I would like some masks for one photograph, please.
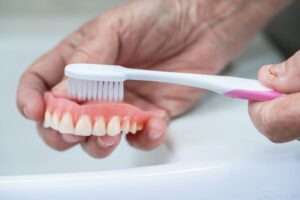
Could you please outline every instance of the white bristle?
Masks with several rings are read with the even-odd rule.
[[[115,82],[113,88],[113,101],[118,101],[118,97],[119,91],[118,93],[119,87],[119,86],[118,82]]]
[[[82,90],[81,86],[81,82],[83,81],[79,80],[74,82],[76,83],[75,93],[74,97],[78,99],[78,100],[82,100],[81,97]]]
[[[114,83],[113,82],[109,82],[108,87],[108,101],[112,101],[113,99],[114,90],[113,92],[114,89]]]
[[[103,90],[102,92],[103,88],[103,82],[98,82],[98,91],[97,89],[98,95],[96,96],[98,96],[97,100],[102,101],[103,99]]]
[[[93,81],[94,85],[93,83],[93,93],[92,100],[97,100],[97,96],[98,86],[98,82],[97,81]]]
[[[93,81],[88,81],[88,89],[87,98],[90,102],[92,99],[92,95],[93,85]]]
[[[103,101],[114,102],[121,101],[123,100],[124,92],[124,86],[123,82],[98,81],[79,80],[73,78],[69,78],[68,83],[68,95],[81,101],[86,101],[84,100],[93,101]]]
[[[107,95],[108,97],[108,86],[109,82],[103,82],[103,85],[102,98],[103,101],[107,101],[108,100]]]
[[[123,82],[116,82],[117,87],[118,85],[118,91],[116,95],[115,93],[115,101],[123,101],[124,95],[124,93]],[[123,92],[120,93],[121,90]],[[121,94],[122,96],[119,95]]]

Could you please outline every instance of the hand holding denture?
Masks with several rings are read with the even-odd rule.
[[[21,79],[17,95],[17,104],[21,113],[28,118],[37,122],[39,134],[48,145],[58,150],[64,150],[80,143],[85,151],[94,157],[104,157],[108,155],[115,149],[121,138],[121,133],[126,134],[126,138],[130,145],[145,150],[153,149],[162,143],[167,133],[167,125],[170,119],[182,114],[190,109],[201,96],[203,92],[197,89],[182,86],[147,82],[134,82],[128,81],[125,85],[125,97],[123,103],[81,102],[68,97],[64,69],[66,65],[74,63],[112,64],[135,68],[163,71],[198,73],[207,74],[216,74],[222,70],[224,66],[236,56],[249,40],[268,20],[278,9],[263,1],[259,7],[258,2],[246,1],[166,0],[142,0],[129,3],[106,12],[84,25],[61,42],[53,49],[34,62],[24,73]],[[245,29],[245,24],[252,25]],[[270,12],[261,12],[265,10]]]
[[[129,67],[173,71],[216,73],[223,67],[223,62],[216,62],[217,59],[207,61],[203,66],[209,66],[209,68],[201,68],[198,59],[187,59],[192,55],[199,55],[204,58],[209,52],[200,45],[194,46],[189,42],[200,38],[196,35],[190,35],[189,32],[178,34],[180,30],[197,31],[200,27],[192,26],[192,18],[186,18],[184,24],[178,19],[189,14],[187,10],[177,10],[177,4],[173,1],[137,1],[130,4],[115,8],[94,19],[83,26],[64,40],[53,49],[34,62],[22,76],[18,91],[18,108],[27,118],[37,121],[39,134],[48,145],[58,150],[64,150],[80,143],[88,153],[95,157],[105,157],[113,151],[120,141],[122,131],[126,136],[129,144],[140,149],[149,150],[159,146],[165,138],[169,119],[181,114],[190,108],[200,96],[201,92],[195,89],[171,85],[147,83],[143,82],[128,82],[125,86],[125,96],[124,103],[106,103],[78,102],[67,97],[67,89],[63,75],[65,66],[71,63],[88,63],[117,64]],[[180,26],[184,26],[177,30],[173,29]],[[200,39],[198,43],[204,43]],[[143,13],[146,9],[148,14]]]

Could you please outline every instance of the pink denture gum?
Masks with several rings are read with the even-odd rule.
[[[77,121],[80,115],[89,115],[93,119],[99,116],[103,116],[107,121],[114,116],[118,116],[122,119],[127,118],[131,120],[135,120],[138,123],[143,123],[147,121],[151,116],[158,116],[155,112],[148,111],[144,111],[132,105],[125,103],[101,103],[97,102],[91,103],[85,103],[81,105],[73,101],[64,98],[60,98],[54,97],[50,92],[46,92],[44,96],[45,101],[47,110],[51,112],[58,111],[59,113],[63,113],[67,112],[71,113],[74,121]]]
[[[121,133],[131,133],[135,134],[137,131],[141,131],[149,119],[154,116],[161,117],[158,112],[144,111],[132,105],[125,103],[94,102],[87,102],[80,104],[68,99],[55,97],[52,93],[48,92],[43,96],[46,104],[46,108],[44,120],[44,128],[51,128],[61,133],[65,133],[86,136],[92,135],[99,136],[107,135],[114,136]]]

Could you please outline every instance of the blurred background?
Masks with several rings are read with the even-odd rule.
[[[293,5],[292,5],[287,9],[281,13],[270,22],[267,27],[266,26],[265,32],[270,39],[286,57],[290,57],[292,55],[298,50],[300,49],[300,37],[299,39],[300,33],[300,1],[296,0]]]

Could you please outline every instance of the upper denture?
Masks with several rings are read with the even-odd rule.
[[[66,133],[87,136],[91,135],[102,136],[106,134],[114,136],[122,132],[126,134],[127,132],[135,133],[143,129],[144,125],[151,116],[156,116],[156,113],[144,111],[132,105],[124,103],[96,102],[90,102],[82,104],[81,105],[73,101],[63,98],[54,97],[52,93],[46,92],[44,96],[46,107],[44,122],[44,126],[48,128],[49,127],[62,133]]]

